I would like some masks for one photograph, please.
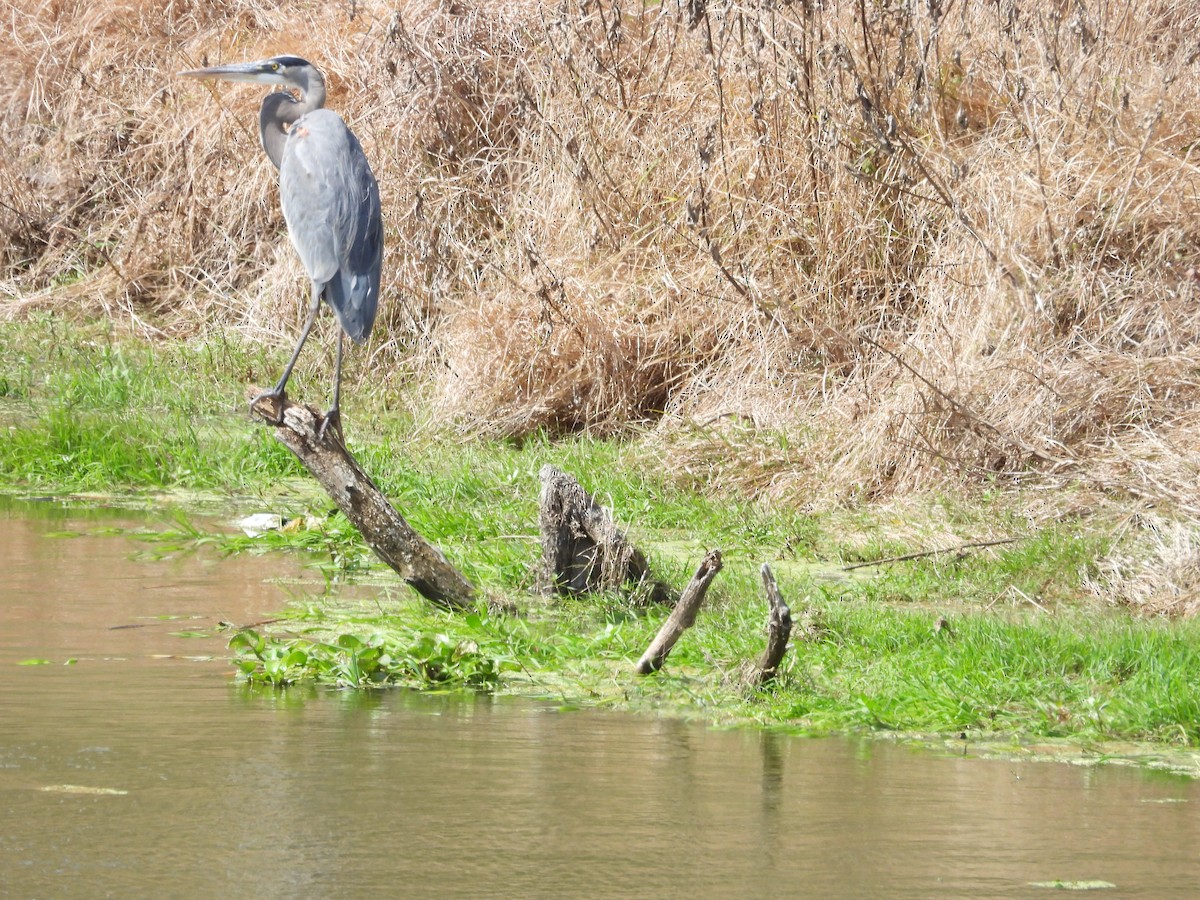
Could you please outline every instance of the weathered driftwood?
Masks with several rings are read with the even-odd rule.
[[[603,590],[616,590],[628,583],[634,584],[634,595],[647,603],[670,604],[674,598],[669,588],[652,577],[645,555],[633,545],[617,527],[608,511],[596,503],[575,478],[551,465],[545,465],[540,472],[539,525],[542,549],[542,583],[544,588],[565,595],[576,595]]]
[[[667,619],[635,667],[637,674],[644,675],[658,671],[685,630],[693,625],[710,584],[722,567],[722,557],[719,550],[714,549],[707,553]]]
[[[420,594],[432,602],[449,609],[461,609],[474,606],[475,589],[446,559],[442,553],[423,539],[387,500],[347,450],[336,426],[327,428],[324,435],[319,434],[324,416],[306,407],[285,400],[282,405],[270,398],[260,398],[251,405],[252,412],[275,428],[275,436],[295,454],[357,529],[374,552]]]
[[[753,670],[753,681],[759,685],[766,684],[774,678],[786,653],[793,625],[791,612],[781,595],[775,578],[769,565],[764,563],[761,568],[761,575],[769,606],[768,633],[767,647]]]

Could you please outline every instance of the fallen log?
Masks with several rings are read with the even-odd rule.
[[[776,675],[780,664],[785,656],[793,625],[791,612],[781,595],[775,578],[769,565],[765,563],[761,567],[761,575],[769,606],[768,633],[767,647],[753,670],[753,681],[760,686],[770,682]]]
[[[310,408],[285,400],[281,403],[273,398],[258,397],[251,405],[252,413],[275,428],[275,437],[294,453],[363,537],[369,547],[407,583],[428,600],[451,611],[473,608],[476,596],[475,589],[438,549],[427,542],[387,500],[345,447],[339,426],[322,429],[324,417]]]
[[[610,513],[592,498],[573,476],[547,464],[540,471],[539,523],[542,551],[542,570],[540,579],[543,589],[565,595],[576,596],[597,591],[618,589],[627,584],[633,584],[633,595],[644,604],[670,604],[674,598],[670,589],[651,575],[645,555],[631,543],[616,525]]]
[[[722,557],[719,550],[714,549],[707,553],[667,619],[635,667],[636,674],[645,675],[658,671],[685,630],[693,625],[710,584],[722,567]]]

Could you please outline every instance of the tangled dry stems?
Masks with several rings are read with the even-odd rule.
[[[13,89],[4,108],[0,255],[7,312],[68,300],[168,334],[194,332],[214,321],[287,344],[303,310],[303,275],[286,241],[270,168],[260,157],[255,126],[256,91],[182,84],[172,72],[203,63],[297,51],[322,65],[332,86],[330,104],[348,117],[375,164],[388,217],[384,310],[371,359],[428,383],[435,417],[492,435],[649,425],[676,470],[710,485],[817,506],[994,482],[1074,486],[1200,514],[1200,302],[1198,12],[1182,0],[1024,4],[1011,0],[790,3],[693,0],[638,6],[604,0],[305,3],[18,0],[0,74]]]

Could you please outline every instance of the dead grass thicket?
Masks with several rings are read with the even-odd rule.
[[[303,275],[284,237],[271,170],[257,148],[255,90],[182,84],[171,73],[199,64],[295,51],[323,65],[336,107],[361,137],[380,180],[388,220],[384,314],[371,365],[399,368],[420,383],[436,417],[483,434],[646,426],[675,470],[708,486],[818,506],[988,484],[1064,487],[1168,506],[1186,518],[1200,519],[1200,13],[1183,0],[912,0],[792,3],[691,0],[641,6],[612,0],[305,3],[17,0],[0,74],[14,89],[2,111],[0,253],[5,310],[72,301],[175,334],[214,320],[287,343],[304,306]]]

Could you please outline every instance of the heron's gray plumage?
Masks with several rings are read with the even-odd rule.
[[[285,91],[266,95],[260,110],[260,132],[265,153],[279,171],[281,206],[291,239],[312,282],[312,296],[308,320],[280,381],[266,396],[282,397],[293,367],[311,329],[322,298],[329,304],[346,334],[355,342],[363,342],[372,330],[379,301],[383,244],[382,214],[378,187],[361,145],[337,113],[323,108],[326,94],[323,76],[313,65],[296,56],[279,56],[260,61],[207,68],[180,73],[194,77],[279,85],[298,91],[298,98]],[[341,340],[339,335],[333,405],[326,419],[337,420],[340,390]]]
[[[356,342],[364,341],[373,327],[380,287],[383,242],[381,210],[378,188],[360,144],[336,113],[320,108],[297,119],[289,131],[280,166],[280,192],[282,208],[291,239],[312,281],[323,286],[325,297],[346,333]]]

